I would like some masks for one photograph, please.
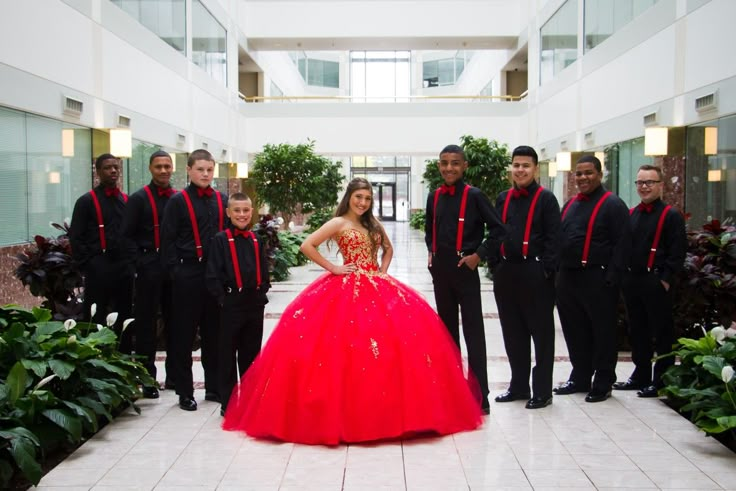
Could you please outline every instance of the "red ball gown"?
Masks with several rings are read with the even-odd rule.
[[[359,271],[346,275],[323,274],[290,303],[260,354],[233,391],[222,426],[226,430],[240,430],[252,436],[308,444],[335,444],[392,439],[427,433],[443,435],[477,428],[481,423],[480,392],[472,376],[470,382],[464,378],[460,353],[439,317],[418,292],[380,271],[368,236],[359,230],[347,229],[338,233],[337,242],[345,263],[356,263]]]

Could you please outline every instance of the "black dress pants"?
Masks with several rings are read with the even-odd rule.
[[[532,259],[521,263],[502,261],[494,270],[494,294],[499,312],[504,342],[511,369],[511,378],[509,389],[513,394],[523,394],[530,393],[529,383],[531,360],[531,340],[534,344],[535,366],[531,372],[533,395],[544,399],[552,395],[552,383],[554,359],[554,344],[555,330],[553,313],[555,298],[554,280],[545,278],[542,263]]]
[[[155,362],[158,313],[161,312],[165,323],[169,321],[167,317],[168,311],[168,280],[164,272],[157,253],[152,251],[144,254],[140,259],[136,271],[134,313],[135,322],[130,327],[135,337],[135,353],[146,358],[142,362],[151,376],[155,379],[157,374]]]
[[[115,311],[118,316],[113,328],[119,338],[119,352],[131,354],[132,348],[132,334],[129,330],[122,331],[122,326],[125,320],[132,318],[133,275],[127,264],[108,254],[104,253],[91,259],[83,268],[84,280],[84,311],[83,318],[88,320],[92,305],[96,303],[96,314],[90,321],[105,326],[107,315]]]
[[[192,352],[193,344],[198,328],[201,340],[201,360],[204,371],[205,392],[219,394],[218,380],[218,352],[219,308],[215,299],[208,292],[205,285],[205,263],[177,264],[172,273],[172,324],[168,332],[167,351],[176,392],[180,396],[193,398]]]
[[[617,361],[616,331],[617,307],[620,291],[619,286],[606,286],[605,281],[606,270],[597,265],[579,269],[560,269],[556,291],[558,311],[573,370],[568,379],[585,388],[590,386],[597,391],[609,391],[616,380],[615,370]]]
[[[661,377],[668,367],[674,364],[674,357],[668,357],[656,360],[652,374],[652,359],[655,353],[661,355],[671,352],[675,338],[673,316],[672,310],[673,306],[671,290],[665,290],[657,274],[653,273],[628,273],[624,278],[622,289],[629,319],[629,338],[632,349],[632,357],[635,368],[630,378],[640,384],[662,387]]]
[[[247,293],[233,293],[226,295],[220,318],[219,349],[219,393],[221,397],[222,407],[226,408],[231,394],[236,384],[249,368],[260,351],[263,339],[264,305],[255,305],[246,298]]]
[[[433,280],[435,299],[439,316],[444,323],[457,346],[460,347],[458,313],[462,315],[463,334],[468,353],[468,362],[470,370],[476,378],[479,384],[482,398],[487,398],[489,391],[488,385],[486,344],[481,302],[480,281],[478,269],[472,270],[465,266],[458,267],[459,258],[455,253],[436,254],[433,258],[430,270]]]

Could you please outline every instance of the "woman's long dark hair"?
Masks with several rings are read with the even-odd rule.
[[[336,209],[335,216],[340,217],[346,214],[349,210],[349,203],[353,193],[359,190],[369,190],[373,201],[373,192],[371,183],[364,178],[360,177],[356,177],[349,182],[345,193]],[[384,244],[384,235],[383,228],[373,215],[372,206],[362,214],[359,218],[360,223],[368,230],[371,243],[373,250],[377,250],[378,242],[376,239],[377,234],[380,238],[380,243]]]

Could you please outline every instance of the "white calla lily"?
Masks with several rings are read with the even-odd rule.
[[[128,318],[123,322],[122,331],[123,332],[126,330],[130,323],[134,322],[135,319],[133,318]]]
[[[68,345],[69,344],[73,344],[77,342],[77,339],[75,335],[71,335],[67,340]]]
[[[64,321],[64,327],[65,331],[68,331],[76,326],[76,321],[73,319],[66,319],[68,320]]]
[[[100,331],[104,328],[103,327],[101,324],[96,324],[97,330]]]
[[[733,379],[734,375],[734,368],[731,366],[727,365],[723,367],[721,375],[722,379],[724,383],[728,383]]]
[[[90,312],[90,317],[93,319],[97,311],[97,307],[96,303],[94,303],[91,305]]]
[[[48,383],[56,377],[57,377],[56,373],[46,377],[39,381],[34,388],[34,390],[38,390],[39,389]]]
[[[115,323],[117,320],[118,314],[117,312],[113,312],[109,314],[108,314],[106,318],[106,324],[108,327],[112,327]]]
[[[726,338],[736,338],[736,328],[732,327],[731,327],[727,329],[726,328],[725,334]]]
[[[720,344],[722,344],[726,337],[726,329],[721,326],[717,326],[710,331],[710,335]]]

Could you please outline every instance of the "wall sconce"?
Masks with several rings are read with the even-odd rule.
[[[571,164],[572,156],[571,152],[564,151],[566,152],[559,152],[556,154],[557,172],[566,172],[571,171]]]
[[[645,147],[644,154],[647,156],[660,156],[667,155],[668,151],[668,127],[651,127],[645,129]]]
[[[718,169],[714,170],[708,170],[708,181],[711,182],[720,182],[722,179],[722,171],[721,169]]]
[[[132,134],[130,129],[110,129],[109,135],[110,139],[110,153],[119,158],[130,158],[132,155]]]
[[[553,160],[548,162],[548,177],[553,178],[557,176],[557,170],[558,170],[556,161]]]
[[[62,157],[74,157],[74,129],[62,129]]]
[[[249,174],[248,163],[246,162],[240,162],[236,164],[237,169],[236,172],[236,177],[240,179],[247,179]]]
[[[705,127],[704,138],[704,155],[716,155],[718,152],[718,127]]]
[[[49,172],[48,177],[48,182],[51,184],[59,184],[60,182],[60,172],[54,171],[53,172]]]
[[[169,153],[170,158],[172,163],[172,172],[175,172],[176,170],[176,154],[174,153]]]

